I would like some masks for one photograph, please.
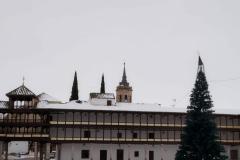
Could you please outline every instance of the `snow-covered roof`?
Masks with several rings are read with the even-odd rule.
[[[186,108],[182,108],[169,106],[163,106],[159,104],[155,104],[137,103],[116,103],[116,105],[112,106],[103,106],[91,105],[91,104],[87,102],[77,103],[74,101],[72,101],[67,103],[61,104],[57,104],[39,103],[37,107],[37,108],[42,109],[40,108],[47,109],[60,109],[79,110],[87,110],[106,111],[125,111],[134,112],[132,111],[139,112],[167,112],[182,113],[186,113],[187,109]],[[232,114],[236,115],[240,114],[240,111],[235,109],[221,109],[213,108],[217,114]]]
[[[115,99],[115,97],[113,93],[90,93],[90,98],[93,99],[91,98],[104,99]]]
[[[38,95],[38,97],[39,101],[43,101],[52,102],[61,103],[61,101],[53,97],[48,94],[44,93],[42,93]]]

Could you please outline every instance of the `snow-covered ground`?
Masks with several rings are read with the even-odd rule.
[[[8,160],[34,160],[34,153],[30,153],[29,155],[17,155],[13,156],[15,155],[10,155],[8,156]],[[51,158],[50,160],[55,160],[55,158]],[[2,157],[3,159],[3,156]]]
[[[11,153],[16,154],[21,154],[21,155],[29,153],[28,152],[28,143],[30,142],[24,141],[12,141],[8,143],[8,153],[11,154]]]
[[[33,160],[34,158],[34,153],[30,153],[29,155],[8,155],[8,160]]]

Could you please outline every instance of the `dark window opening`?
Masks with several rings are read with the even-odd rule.
[[[149,151],[149,160],[154,160],[154,151]]]
[[[230,159],[233,160],[238,160],[238,151],[236,150],[231,150],[230,153]]]
[[[117,138],[122,138],[122,133],[118,132],[120,133],[117,133]]]
[[[122,102],[122,96],[120,94],[119,97],[120,102]]]
[[[118,149],[117,152],[117,160],[124,160],[124,151],[122,149]]]
[[[139,157],[139,151],[135,151],[134,153],[134,157]]]
[[[48,120],[51,121],[53,120],[53,117],[51,116],[49,116]]]
[[[107,106],[111,106],[112,105],[112,101],[111,100],[107,100]]]
[[[90,138],[90,131],[84,131],[84,138]]]
[[[125,101],[127,101],[128,100],[128,96],[126,94],[125,96]]]
[[[154,133],[151,132],[151,134],[150,132],[148,138],[150,139],[154,139],[155,137]]]
[[[89,150],[82,150],[81,153],[81,158],[84,159],[88,159],[89,157]]]
[[[100,150],[100,160],[107,160],[107,150]]]
[[[138,138],[138,135],[135,131],[132,136],[133,136],[133,140],[134,139]]]

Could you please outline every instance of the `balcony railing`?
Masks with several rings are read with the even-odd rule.
[[[46,120],[36,119],[0,119],[0,123],[48,123],[50,122]]]
[[[64,137],[66,138],[60,137],[50,137],[51,141],[74,141],[87,142],[91,141],[89,142],[113,142],[117,143],[126,142],[130,143],[131,142],[144,143],[148,142],[157,143],[180,143],[181,139],[158,139],[160,138],[153,139],[149,139],[143,138],[139,139],[125,138],[84,138],[78,137],[70,138]],[[219,142],[226,144],[240,144],[240,140],[219,140]]]
[[[37,134],[33,133],[32,134],[28,133],[17,133],[15,134],[7,133],[5,134],[0,134],[0,137],[5,137],[12,138],[10,137],[15,138],[15,137],[18,138],[30,138],[34,137],[39,138],[48,138],[49,136],[49,134],[39,134],[35,133]]]
[[[134,126],[151,127],[179,127],[179,128],[187,126],[184,124],[160,123],[130,123],[118,122],[120,123],[114,122],[111,123],[107,122],[97,122],[77,121],[72,122],[70,121],[50,121],[50,124],[53,125],[91,125],[96,126],[94,125],[101,126]],[[240,125],[223,125],[219,126],[218,124],[217,128],[222,129],[240,129]]]

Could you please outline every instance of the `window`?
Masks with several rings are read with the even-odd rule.
[[[47,117],[50,119],[47,120],[52,121],[53,119],[53,117],[51,116]]]
[[[134,131],[132,136],[134,140],[135,139],[138,138],[138,134],[135,132]]]
[[[84,159],[88,159],[89,157],[89,150],[82,150],[81,153],[81,158]]]
[[[128,96],[126,94],[125,96],[125,101],[127,101],[128,100]]]
[[[117,138],[122,138],[122,133],[118,132],[117,134]]]
[[[112,105],[112,101],[111,100],[107,100],[107,106],[111,106]]]
[[[139,151],[135,151],[134,153],[134,157],[139,157]]]
[[[238,160],[238,150],[231,150],[230,152],[230,156],[231,160]]]
[[[119,97],[120,102],[122,102],[122,96],[120,94]]]
[[[150,134],[149,132],[148,138],[150,139],[154,139],[155,137],[154,133],[152,131]]]
[[[84,131],[84,138],[90,138],[90,131]]]

